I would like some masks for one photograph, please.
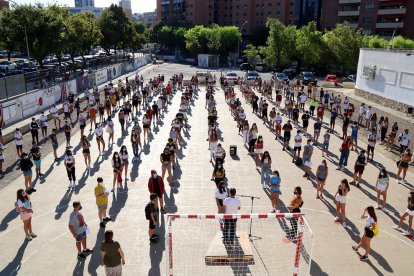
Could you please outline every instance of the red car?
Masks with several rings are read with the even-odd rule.
[[[334,83],[335,86],[338,86],[338,80],[337,76],[333,74],[330,74],[326,76],[324,80],[326,82],[330,82]]]

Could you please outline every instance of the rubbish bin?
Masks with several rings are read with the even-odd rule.
[[[233,156],[237,155],[237,146],[235,145],[231,145],[230,147],[230,151],[229,151],[231,156]]]
[[[410,115],[412,115],[414,112],[414,107],[408,107],[407,110],[407,116]]]

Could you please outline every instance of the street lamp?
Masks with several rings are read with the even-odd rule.
[[[27,31],[26,24],[23,24],[25,36],[27,52],[29,63],[29,68],[31,64],[31,63],[29,47],[28,39],[27,35]],[[11,0],[9,0],[9,2],[18,7],[20,7],[20,5],[15,2]]]
[[[393,40],[395,36],[396,32],[398,28],[398,26],[399,18],[396,18],[395,21],[396,22],[396,26],[393,32],[392,38],[391,39],[392,45],[389,45],[389,49],[394,48],[394,42]],[[398,7],[401,9],[402,9],[405,7],[403,6]]]
[[[248,23],[248,21],[245,21],[242,25],[240,29],[241,31],[241,37],[243,33],[243,29],[244,25]],[[238,58],[240,58],[240,41],[238,41]]]

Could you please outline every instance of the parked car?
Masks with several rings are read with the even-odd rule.
[[[16,52],[12,52],[10,56],[13,58],[17,58],[22,56],[22,53],[21,52],[15,51]]]
[[[326,82],[330,82],[334,83],[335,87],[336,86],[338,85],[338,81],[339,81],[336,75],[332,74],[328,74],[325,78],[324,81]]]
[[[16,64],[18,68],[20,68],[24,67],[29,66],[29,60],[27,59],[20,59],[13,62],[17,63]]]
[[[237,83],[239,77],[236,73],[232,72],[230,72],[226,74],[225,77],[227,81],[234,81],[232,82]]]
[[[240,65],[240,70],[243,71],[248,71],[253,69],[253,66],[251,64],[247,63],[243,63],[241,64]]]
[[[254,80],[258,77],[260,76],[258,72],[254,71],[248,71],[246,74],[245,79],[248,80]]]
[[[16,69],[17,67],[16,63],[9,61],[4,61],[0,62],[0,70],[8,71]]]
[[[282,72],[286,74],[290,80],[294,79],[295,75],[295,73],[296,73],[294,69],[286,69],[282,71]]]
[[[281,72],[278,72],[274,74],[277,81],[288,81],[289,79],[287,75],[285,73]]]
[[[8,51],[3,50],[1,51],[0,52],[0,58],[7,58],[8,52]]]
[[[316,78],[313,72],[304,71],[299,74],[298,79],[300,79],[301,80],[303,85],[309,85],[307,84],[311,83],[316,86],[317,82]]]
[[[255,65],[255,70],[261,72],[269,71],[268,70],[268,66],[266,66],[266,65],[262,63],[259,63]]]

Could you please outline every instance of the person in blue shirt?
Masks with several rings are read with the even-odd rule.
[[[358,122],[355,121],[351,128],[351,136],[353,140],[353,142],[351,150],[354,150],[354,145],[355,147],[355,151],[358,152],[358,151],[357,147],[358,148],[357,144],[358,138],[358,133],[359,129]]]
[[[278,171],[276,169],[272,174],[270,179],[271,187],[271,199],[272,209],[272,213],[278,213],[280,210],[280,202],[279,195],[281,194],[280,187],[281,179]]]

